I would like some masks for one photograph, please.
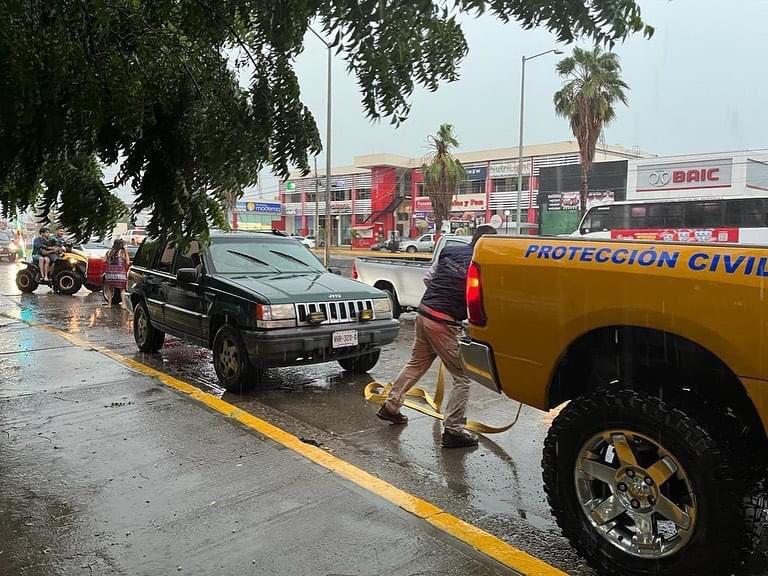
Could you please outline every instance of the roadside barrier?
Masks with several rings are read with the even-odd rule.
[[[434,396],[421,387],[415,386],[407,392],[406,396],[420,400],[420,402],[413,401],[406,399],[404,406],[439,420],[445,419],[441,407],[444,396],[445,380],[445,368],[441,362],[438,373],[438,378]],[[504,432],[512,428],[517,423],[521,413],[523,404],[521,402],[513,421],[505,426],[492,426],[476,421],[467,421],[464,427],[468,430],[483,434],[495,434]],[[384,403],[393,384],[385,384],[373,381],[364,388],[365,399],[370,402],[379,405]]]

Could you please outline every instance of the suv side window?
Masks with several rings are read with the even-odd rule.
[[[198,241],[192,241],[184,252],[177,255],[173,268],[173,273],[176,274],[180,268],[194,268],[201,262],[200,257],[200,249]]]
[[[162,252],[156,268],[159,271],[169,273],[171,272],[173,262],[176,251],[175,245],[172,243],[168,243],[165,247]]]
[[[147,268],[151,266],[158,248],[159,240],[152,240],[146,239],[141,244],[133,260],[132,265],[140,267]]]

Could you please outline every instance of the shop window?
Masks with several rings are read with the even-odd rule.
[[[272,220],[278,215],[251,213],[240,213],[238,216],[238,228],[242,230],[271,230],[272,226]]]
[[[356,190],[356,198],[360,200],[367,200],[371,199],[371,189],[369,188],[363,188]]]
[[[517,177],[510,178],[493,179],[494,185],[493,191],[501,193],[517,191]],[[522,180],[522,190],[529,190],[529,176],[524,176]]]
[[[481,180],[477,181],[466,181],[459,185],[457,193],[460,195],[469,194],[481,194],[485,193],[485,182]]]
[[[332,190],[331,195],[331,201],[342,201],[351,200],[351,190]]]
[[[301,193],[299,192],[296,192],[288,194],[284,194],[284,202],[287,203],[300,203],[301,201]]]

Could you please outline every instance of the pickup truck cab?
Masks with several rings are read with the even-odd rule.
[[[476,246],[466,285],[470,338],[461,342],[462,358],[471,377],[489,388],[544,411],[557,410],[545,442],[543,462],[544,487],[554,515],[568,540],[603,574],[629,576],[726,575],[743,559],[765,524],[765,481],[768,469],[768,308],[765,303],[768,251],[758,247],[534,238],[484,237]]]
[[[425,276],[432,266],[437,262],[444,247],[451,244],[468,244],[472,237],[466,236],[444,235],[439,240],[431,260],[398,258],[360,257],[355,260],[353,275],[359,281],[384,291],[388,294],[391,300],[394,318],[398,318],[402,312],[417,308],[426,288],[424,281]]]
[[[192,241],[181,251],[173,241],[147,240],[143,242],[130,269],[124,301],[134,315],[134,337],[137,345],[142,352],[157,352],[162,346],[166,333],[212,350],[214,366],[220,382],[227,390],[240,391],[256,385],[262,370],[266,368],[336,361],[347,371],[366,372],[378,362],[381,347],[393,341],[398,334],[399,324],[392,316],[390,301],[385,293],[350,279],[343,278],[326,270],[310,250],[292,238],[273,234],[212,232],[208,246]]]

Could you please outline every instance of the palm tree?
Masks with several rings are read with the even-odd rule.
[[[428,144],[430,151],[427,158],[427,162],[422,165],[426,193],[430,199],[435,220],[437,237],[441,233],[443,222],[449,219],[452,201],[459,184],[466,180],[466,172],[460,161],[453,156],[452,149],[458,147],[459,143],[453,131],[453,126],[449,124],[442,124],[436,134],[428,136]]]
[[[621,79],[621,69],[618,56],[614,53],[605,51],[596,46],[592,51],[575,48],[572,55],[559,62],[556,69],[560,76],[564,78],[563,87],[553,95],[556,113],[569,120],[572,131],[579,145],[581,169],[580,210],[585,211],[587,206],[588,177],[594,158],[596,145],[605,125],[609,124],[616,116],[615,106],[620,102],[626,105],[628,100],[625,91],[630,87]]]

